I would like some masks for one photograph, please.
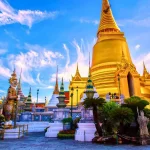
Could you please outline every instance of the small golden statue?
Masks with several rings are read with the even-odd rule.
[[[5,117],[6,121],[9,121],[14,119],[15,115],[15,106],[18,99],[17,93],[15,87],[16,89],[17,83],[17,78],[16,73],[14,68],[13,74],[12,72],[10,79],[9,80],[10,86],[8,90],[6,101],[4,105],[3,113]]]

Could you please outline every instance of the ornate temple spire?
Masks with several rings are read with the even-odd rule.
[[[150,74],[148,72],[147,70],[144,62],[143,63],[143,75],[144,77]]]
[[[77,67],[75,77],[81,77],[78,67],[78,63],[77,62]]]
[[[90,52],[89,55],[89,73],[86,87],[86,91],[94,91],[94,88],[93,83],[91,79],[91,75],[90,66]]]
[[[81,81],[82,79],[78,68],[78,64],[77,62],[77,67],[76,72],[74,78],[72,75],[72,80],[77,81]]]
[[[19,80],[17,87],[17,93],[18,91],[19,90],[21,89],[21,78],[22,68],[21,70]]]
[[[30,86],[29,95],[30,97],[31,95],[31,88]]]
[[[23,93],[22,92],[21,84],[21,80],[22,68],[21,70],[19,80],[17,87],[17,95],[20,95],[20,97],[24,97]]]
[[[102,9],[100,23],[97,34],[97,36],[99,32],[105,32],[105,30],[107,30],[115,32],[119,32],[120,30],[113,16],[112,12],[111,7],[108,0],[102,0]]]
[[[54,94],[59,94],[58,79],[58,66],[57,66],[56,79],[55,87],[53,93]]]
[[[64,91],[64,86],[63,79],[62,77],[62,82],[60,88],[59,96],[65,96]]]
[[[26,105],[24,109],[26,111],[31,111],[33,109],[31,108],[32,102],[31,89],[31,88],[30,86],[29,94],[27,98],[25,103]]]

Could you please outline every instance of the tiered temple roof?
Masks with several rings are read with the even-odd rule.
[[[25,97],[22,91],[21,82],[21,75],[22,71],[21,70],[19,81],[17,87],[17,95],[21,96],[20,97],[20,101],[24,101],[25,99]]]
[[[27,98],[25,103],[26,105],[24,110],[27,111],[31,111],[32,110],[31,105],[32,107],[32,97],[31,92],[31,88],[30,86],[29,94]]]

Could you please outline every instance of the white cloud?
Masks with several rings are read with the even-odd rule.
[[[57,11],[49,12],[44,11],[44,12],[37,10],[31,11],[33,10],[17,10],[10,6],[8,2],[5,0],[1,0],[0,3],[0,25],[4,25],[8,24],[19,23],[23,25],[29,26],[31,28],[33,24],[34,23],[48,18],[52,18],[52,19],[58,15],[58,12]]]
[[[54,86],[48,85],[43,83],[43,81],[41,81],[40,77],[40,73],[38,73],[37,76],[36,80],[40,86],[40,87],[37,88],[44,89],[54,89]]]
[[[0,93],[6,93],[6,91],[2,90],[0,90]]]
[[[36,80],[40,85],[45,85],[41,82],[40,77],[40,73],[38,73]]]
[[[54,89],[54,86],[48,86],[47,89]]]
[[[99,20],[92,20],[84,18],[79,18],[81,19],[73,19],[73,21],[77,21],[81,23],[84,23],[98,25],[99,24]]]
[[[11,74],[10,69],[9,69],[5,67],[4,66],[1,60],[0,61],[0,76],[6,77],[6,78],[10,77]]]
[[[68,48],[65,43],[64,45],[63,43],[63,48],[65,49],[67,56],[66,68],[68,68],[68,66],[70,63],[70,62],[69,49]]]
[[[135,50],[139,50],[141,46],[138,44],[135,46]]]
[[[143,73],[143,62],[144,62],[148,71],[150,71],[150,51],[149,53],[140,55],[139,57],[133,59],[133,61],[136,67],[138,72],[142,75]]]
[[[117,21],[120,25],[121,23],[121,26],[130,25],[132,25],[144,27],[150,27],[150,17],[146,17],[148,18],[140,19],[141,18],[136,19],[132,18],[134,19],[129,19],[119,20]]]
[[[95,38],[91,43],[87,42],[86,42],[82,39],[81,38],[81,43],[79,43],[75,40],[73,40],[71,44],[72,46],[72,50],[73,48],[75,49],[77,54],[75,62],[69,63],[68,65],[69,60],[70,62],[70,57],[71,56],[67,57],[66,64],[64,67],[65,68],[60,68],[58,72],[58,77],[60,81],[63,76],[65,82],[67,82],[71,79],[71,75],[75,76],[74,75],[76,71],[77,66],[77,62],[78,64],[79,70],[82,77],[87,77],[88,75],[88,70],[89,66],[88,68],[89,60],[89,52],[93,51],[92,50],[92,48],[95,43]],[[53,83],[56,79],[56,75],[54,74],[52,74],[50,81],[53,81]],[[68,56],[70,50],[69,49],[65,43],[65,47],[63,43],[63,48],[69,50],[65,52],[67,53]]]
[[[29,51],[26,52],[26,53],[19,52],[21,53],[16,55],[13,54],[8,56],[8,60],[10,65],[15,65],[18,70],[21,70],[22,67],[22,81],[30,84],[30,85],[34,84],[33,85],[37,83],[43,86],[47,86],[42,83],[40,79],[40,74],[37,75],[37,77],[36,82],[34,79],[31,73],[32,71],[36,69],[40,69],[46,67],[51,67],[56,66],[56,60],[64,58],[62,54],[58,52],[54,52],[38,45],[31,45],[26,43],[24,48]]]
[[[19,42],[19,38],[18,40],[12,33],[5,29],[4,30],[5,34],[6,34],[10,37],[17,42]]]
[[[40,102],[44,103],[45,101],[45,97],[41,98],[42,97],[38,97],[38,102]],[[34,103],[35,102],[36,104],[37,100],[37,97],[32,96],[32,102]]]
[[[5,49],[1,49],[0,47],[0,55],[4,54],[8,51]]]
[[[21,52],[20,54],[16,55],[12,55],[8,58],[12,61],[12,64],[14,64],[19,67],[23,69],[24,70],[32,70],[34,68],[40,68],[48,66],[56,66],[56,59],[58,58],[62,59],[63,57],[63,55],[58,52],[54,52],[38,45],[32,45],[26,44],[25,47],[25,49],[28,49],[28,52],[27,53],[23,53]]]

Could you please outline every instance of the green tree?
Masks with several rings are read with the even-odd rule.
[[[98,107],[102,107],[104,105],[105,101],[105,99],[101,98],[90,98],[92,99],[86,98],[83,103],[84,107],[87,108],[93,108],[93,117],[95,125],[96,128],[99,135],[100,136],[102,136],[102,129],[99,123],[98,111]]]
[[[105,118],[110,118],[111,112],[113,110],[120,107],[119,106],[119,105],[114,102],[108,102],[104,104],[102,109],[103,115],[104,113]]]
[[[150,119],[150,109],[146,108],[143,110],[146,117]]]
[[[126,107],[131,108],[134,114],[134,121],[136,124],[135,130],[133,130],[133,134],[136,135],[137,135],[139,129],[139,125],[137,121],[138,116],[137,109],[137,107],[139,111],[144,109],[148,104],[149,106],[149,102],[140,98],[141,97],[133,96],[132,97],[125,99],[125,104],[121,105],[124,107]]]
[[[111,114],[112,110],[113,110],[120,107],[117,103],[113,102],[108,102],[104,104],[102,108],[103,109],[98,109],[100,110],[99,115],[100,119],[103,123],[103,130],[105,131],[105,135],[108,135],[113,134],[113,128],[115,127],[114,124],[113,120],[111,118]]]
[[[129,108],[123,107],[118,107],[120,108],[115,108],[115,109],[111,111],[111,117],[113,121],[116,125],[119,123],[119,132],[122,133],[123,133],[123,126],[127,124],[132,122],[134,119],[134,115],[133,111]]]
[[[125,103],[127,103],[122,106],[126,106],[132,109],[134,113],[138,114],[137,113],[137,106],[139,110],[143,110],[148,104],[149,106],[149,102],[140,98],[141,97],[133,96],[132,97],[125,99]]]

